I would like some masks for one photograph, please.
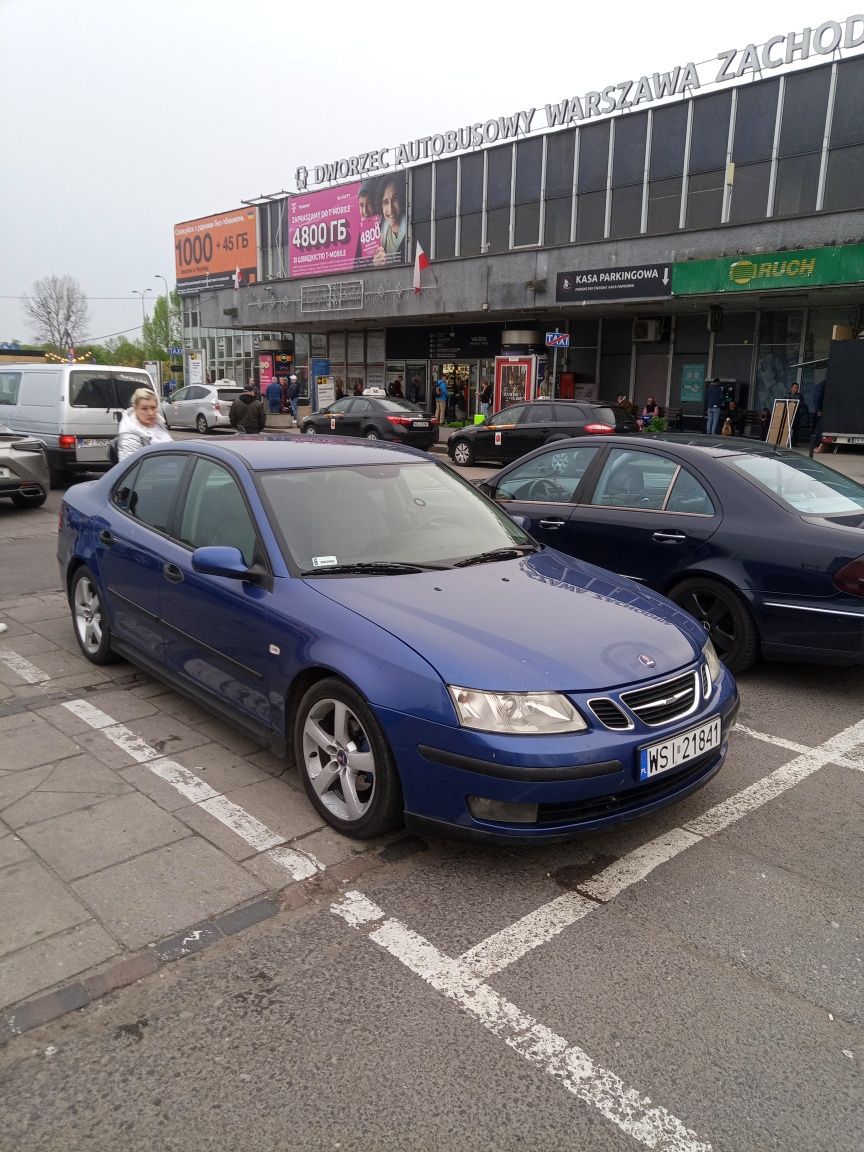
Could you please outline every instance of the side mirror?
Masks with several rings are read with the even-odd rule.
[[[246,580],[251,580],[255,577],[246,563],[240,550],[234,547],[220,546],[205,546],[195,550],[192,555],[191,562],[193,570],[198,573],[219,576],[231,579]]]
[[[530,534],[531,522],[529,518],[518,514],[508,514],[515,524]]]
[[[477,483],[477,487],[480,492],[492,499],[495,499],[495,487],[485,480]]]

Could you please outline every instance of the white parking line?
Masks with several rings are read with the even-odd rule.
[[[293,880],[301,880],[324,870],[324,866],[309,853],[286,846],[286,838],[272,830],[255,817],[214,789],[205,781],[183,766],[165,757],[124,725],[118,724],[106,713],[84,700],[76,700],[62,704],[73,714],[106,737],[135,761],[142,764],[176,790],[194,805],[212,816],[273,862],[287,871]]]
[[[13,670],[26,682],[32,684],[43,683],[49,681],[51,677],[19,654],[11,650],[0,651],[0,660]]]
[[[765,777],[680,827],[676,828],[633,850],[602,871],[580,883],[577,892],[565,893],[467,950],[459,960],[480,976],[487,977],[506,968],[536,948],[546,943],[603,903],[610,901],[631,885],[645,878],[656,868],[704,839],[716,834],[808,777],[828,763],[864,770],[864,721],[860,721],[815,748],[805,748],[804,752]],[[775,743],[771,737],[748,730],[749,735]],[[849,756],[860,745],[859,753]]]
[[[423,937],[395,919],[385,918],[385,912],[358,892],[349,892],[343,900],[332,905],[330,910],[356,929],[381,920],[385,922],[368,934],[370,939],[495,1035],[504,1040],[513,1051],[560,1082],[573,1095],[593,1107],[625,1133],[650,1148],[668,1152],[710,1152],[711,1145],[702,1141],[675,1116],[623,1082],[615,1073],[596,1064],[584,1050],[561,1037],[518,1008],[485,983],[461,961],[448,957]]]

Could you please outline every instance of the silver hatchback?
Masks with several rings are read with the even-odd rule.
[[[231,380],[212,384],[187,386],[177,390],[171,398],[162,401],[163,415],[169,428],[193,428],[203,434],[218,428],[230,428],[229,414],[232,403],[243,390]]]
[[[0,422],[0,497],[9,497],[18,508],[35,508],[44,504],[50,487],[48,466],[43,443],[39,440],[14,431]]]

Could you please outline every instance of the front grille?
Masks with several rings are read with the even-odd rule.
[[[597,718],[606,728],[614,730],[625,730],[633,726],[631,722],[615,702],[607,698],[589,699],[589,706]]]
[[[565,802],[540,804],[538,808],[537,825],[545,825],[583,823],[639,810],[646,804],[661,800],[666,795],[675,793],[698,781],[706,772],[719,753],[719,749],[712,749],[709,753],[684,766],[679,771],[665,774],[629,790],[606,795]]]
[[[658,726],[683,717],[695,709],[698,701],[698,682],[696,672],[689,672],[672,680],[654,683],[645,688],[621,694],[621,699],[642,722],[649,726]]]

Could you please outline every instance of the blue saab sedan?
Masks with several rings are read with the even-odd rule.
[[[736,686],[697,622],[654,592],[535,543],[508,515],[445,465],[411,448],[291,436],[238,438],[212,445],[177,442],[141,450],[101,478],[69,489],[60,512],[59,559],[78,643],[87,659],[98,664],[124,656],[294,760],[310,801],[326,821],[346,835],[369,838],[405,821],[415,829],[489,839],[554,840],[652,812],[695,791],[721,768],[738,703]]]

